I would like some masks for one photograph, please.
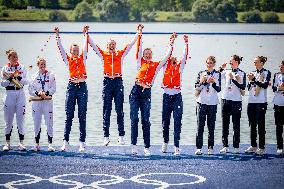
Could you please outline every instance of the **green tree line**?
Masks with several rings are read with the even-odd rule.
[[[279,18],[275,12],[284,12],[284,0],[0,0],[0,6],[9,8],[10,9],[25,9],[29,6],[33,6],[37,8],[50,9],[58,9],[75,10],[75,20],[82,21],[91,21],[95,19],[92,13],[93,11],[98,12],[100,21],[109,21],[113,22],[130,21],[155,21],[156,13],[157,11],[180,12],[191,12],[193,16],[185,18],[180,15],[175,15],[175,20],[180,21],[215,22],[237,22],[237,12],[244,12],[241,19],[245,22],[279,22]],[[66,20],[66,16],[62,12],[54,11],[50,16],[52,20],[56,21],[58,19],[64,21]],[[265,14],[265,18],[261,18],[260,11],[270,12]]]
[[[194,3],[199,0],[123,0],[122,3],[127,4],[128,7],[133,10],[134,9],[144,12],[147,11],[192,11],[192,7]],[[34,6],[39,8],[56,9],[74,9],[78,3],[82,2],[83,0],[0,0],[0,5],[4,6],[8,8],[21,9],[26,9],[27,6]],[[230,2],[235,6],[236,10],[241,12],[246,11],[258,10],[263,11],[267,11],[284,12],[284,0],[226,0],[226,2]],[[84,0],[94,8],[104,0]],[[120,2],[115,0],[109,0],[105,2]],[[216,0],[207,0],[207,2],[211,2]]]

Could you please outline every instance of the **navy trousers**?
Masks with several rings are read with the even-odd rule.
[[[138,112],[140,108],[141,113],[142,125],[144,144],[145,148],[149,148],[150,146],[150,125],[151,127],[150,119],[151,99],[151,89],[149,88],[142,89],[144,88],[138,85],[134,85],[132,89],[129,97],[130,109],[131,129],[131,142],[132,146],[137,144],[138,130],[138,121],[139,123]]]
[[[103,90],[102,94],[103,98],[103,123],[104,137],[109,137],[110,118],[112,109],[112,100],[114,99],[116,114],[117,112],[117,121],[119,136],[123,136],[125,135],[124,126],[124,114],[123,110],[124,96],[124,90],[123,81],[121,77],[118,77],[113,79],[106,77],[105,76],[103,83]]]
[[[67,87],[66,98],[65,108],[66,112],[65,128],[64,133],[64,140],[69,141],[69,137],[72,125],[72,121],[73,121],[76,102],[77,102],[78,106],[78,114],[79,122],[80,136],[79,140],[82,142],[85,142],[86,134],[86,118],[87,108],[88,96],[87,85],[85,82],[81,82],[77,84],[73,83],[70,82]]]
[[[201,149],[203,145],[203,135],[205,123],[205,122],[207,118],[208,136],[208,148],[213,148],[214,144],[214,134],[216,117],[217,109],[217,105],[210,105],[202,104],[198,103],[196,108],[197,120],[197,128],[196,141],[196,145],[197,149]]]
[[[234,101],[222,99],[222,139],[223,145],[224,147],[228,147],[228,137],[229,133],[230,117],[232,116],[233,129],[234,133],[233,138],[233,147],[235,148],[239,148],[240,138],[240,122],[242,107],[242,102],[240,101]]]
[[[282,136],[283,132],[284,120],[283,115],[284,117],[284,106],[280,106],[274,105],[274,113],[276,129],[277,146],[278,149],[283,149],[283,138]]]
[[[265,147],[265,132],[266,134],[265,127],[265,116],[267,108],[267,103],[249,103],[247,109],[247,113],[249,121],[249,125],[251,130],[250,137],[251,135],[251,146],[253,147],[257,147],[257,129],[258,127],[259,143],[259,147],[260,149],[264,149]]]
[[[179,143],[181,130],[182,125],[181,121],[182,121],[183,108],[183,104],[181,92],[175,95],[169,95],[165,93],[163,95],[163,100],[162,119],[163,133],[164,143],[168,143],[169,141],[169,128],[170,124],[171,114],[173,111],[174,125],[174,145],[177,147],[179,147]]]

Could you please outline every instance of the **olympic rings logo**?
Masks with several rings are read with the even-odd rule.
[[[154,186],[158,189],[163,189],[167,188],[171,186],[180,186],[197,184],[205,182],[206,178],[198,175],[186,173],[154,173],[142,174],[134,176],[129,179],[126,179],[120,176],[115,175],[103,174],[92,174],[88,173],[68,174],[58,175],[48,178],[49,179],[44,179],[40,177],[29,174],[9,173],[0,173],[0,175],[16,176],[25,177],[24,179],[17,180],[8,182],[0,185],[10,189],[17,189],[17,187],[25,185],[29,185],[38,183],[42,181],[48,181],[54,184],[62,185],[70,187],[72,189],[79,189],[83,188],[88,187],[96,189],[104,189],[104,186],[114,185],[123,183],[125,181],[131,181],[140,184],[150,185]],[[182,176],[187,178],[191,180],[190,182],[176,183],[170,183],[166,182],[167,178],[170,178],[174,176],[176,177],[178,176]],[[76,176],[80,178],[86,176],[93,178],[93,182],[89,184],[82,183],[76,180],[70,180],[63,177],[76,177]],[[157,177],[161,176],[165,178],[159,180],[152,178],[150,177]],[[102,178],[106,176],[106,179],[98,180],[98,178]],[[184,177],[183,180],[187,180]]]

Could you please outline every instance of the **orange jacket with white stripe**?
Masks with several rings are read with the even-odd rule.
[[[63,60],[66,66],[68,67],[69,71],[69,80],[72,81],[78,79],[82,79],[82,78],[86,79],[87,77],[86,68],[87,50],[87,41],[88,35],[85,35],[84,40],[84,44],[82,53],[76,58],[73,57],[68,55],[62,45],[60,37],[56,37],[57,43],[57,45],[59,49]]]
[[[137,66],[138,72],[136,76],[136,81],[142,84],[146,85],[150,87],[152,86],[155,79],[159,71],[166,63],[172,52],[173,48],[173,40],[171,37],[167,52],[165,56],[162,60],[158,62],[150,61],[145,60],[142,56],[142,35],[139,35],[138,37],[137,48],[136,59],[137,57]]]
[[[179,92],[181,87],[182,75],[184,67],[185,66],[188,55],[188,43],[185,43],[184,47],[182,60],[179,61],[176,65],[172,65],[169,58],[166,65],[164,65],[164,75],[163,79],[162,88],[163,88],[170,92],[169,90],[171,90],[172,93],[177,93]]]
[[[132,43],[127,44],[123,50],[119,50],[114,53],[108,51],[104,51],[96,45],[90,37],[88,41],[90,45],[94,50],[96,53],[100,58],[103,63],[104,69],[104,76],[107,77],[122,77],[122,66],[124,57],[128,54],[130,50],[137,40],[138,36],[137,32],[136,34],[131,42]]]

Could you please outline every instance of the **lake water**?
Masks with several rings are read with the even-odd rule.
[[[253,60],[256,55],[263,55],[268,57],[268,61],[265,65],[273,74],[278,71],[278,65],[284,58],[284,36],[271,35],[267,36],[257,35],[191,35],[189,54],[191,58],[184,69],[182,94],[184,102],[184,111],[182,123],[181,144],[195,144],[195,135],[197,125],[195,111],[194,83],[198,72],[205,68],[205,58],[213,54],[217,59],[217,66],[228,60],[232,54],[237,54],[244,57],[239,67],[246,72],[252,71],[254,67]],[[64,108],[66,87],[68,82],[67,69],[62,61],[56,45],[54,34],[42,53],[40,50],[51,34],[2,34],[0,36],[0,67],[4,66],[7,62],[5,50],[12,48],[18,52],[20,62],[26,65],[31,65],[35,66],[28,74],[36,73],[36,56],[42,56],[46,57],[48,69],[55,74],[57,81],[57,91],[54,97],[54,145],[61,145],[63,137],[65,114]],[[87,117],[87,137],[86,141],[88,145],[102,145],[103,139],[102,96],[103,67],[99,59],[90,47],[87,64],[89,99]],[[144,32],[256,32],[284,32],[284,24],[214,24],[146,23]],[[135,32],[137,23],[46,23],[0,22],[0,31],[51,31],[55,26],[59,26],[62,31],[81,31],[85,24],[90,25],[90,31],[113,32]],[[160,87],[162,80],[162,73],[160,72],[152,89],[151,130],[151,144],[161,144],[163,140],[161,132],[162,98],[163,91]],[[124,104],[125,120],[126,142],[130,145],[129,95],[136,75],[135,46],[124,60],[123,75],[125,90]],[[153,60],[160,60],[164,55],[168,41],[169,35],[143,35],[143,46],[153,48]],[[272,103],[273,93],[271,88],[268,88],[268,100],[269,104],[266,116],[266,143],[276,143],[275,129]],[[111,38],[117,41],[117,48],[121,49],[132,39],[133,35],[121,35],[91,34],[92,39],[105,50],[107,41]],[[243,108],[241,122],[241,143],[250,143],[250,131],[246,114],[248,95],[243,98]],[[33,122],[31,112],[31,103],[27,102],[26,119],[26,130],[25,141],[26,145],[33,145],[34,141]],[[83,35],[73,34],[62,34],[62,42],[67,52],[72,43],[82,44]],[[111,119],[110,136],[112,146],[116,143],[118,134],[116,120],[116,114],[113,107]],[[218,109],[215,134],[215,144],[221,144],[222,133],[221,124],[221,108],[218,104]],[[73,122],[70,140],[71,145],[77,145],[79,136],[78,120],[77,116]],[[0,144],[5,143],[3,105],[1,100],[0,117]],[[182,57],[183,39],[179,36],[174,45],[174,56]],[[12,135],[12,144],[16,145],[19,140],[15,123]],[[41,143],[47,145],[46,131],[42,132]],[[138,144],[143,144],[142,130],[140,124]],[[172,119],[170,133],[170,143],[173,144],[173,121]],[[203,142],[207,143],[207,129],[205,129]],[[5,90],[0,88],[0,97],[2,100]],[[232,144],[232,129],[230,129],[229,140]],[[45,131],[45,124],[41,127]],[[25,89],[27,95],[27,87]]]

